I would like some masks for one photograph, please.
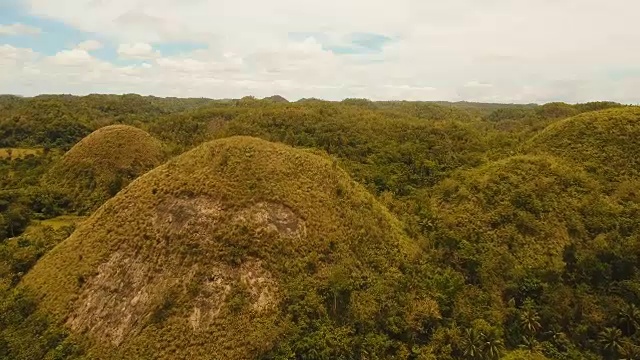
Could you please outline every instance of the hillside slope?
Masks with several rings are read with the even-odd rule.
[[[86,334],[88,351],[91,358],[218,359],[245,359],[268,353],[324,353],[333,358],[364,350],[381,356],[399,351],[383,341],[374,349],[367,348],[372,333],[382,339],[386,336],[375,319],[388,313],[390,303],[396,312],[411,295],[396,288],[402,285],[400,267],[416,251],[399,229],[399,223],[360,186],[326,157],[248,137],[237,137],[208,142],[137,179],[84,222],[74,234],[40,260],[21,284],[41,296],[41,309],[63,323],[77,335]],[[427,299],[416,299],[431,306],[432,316],[438,316],[437,304]]]
[[[638,297],[637,289],[640,230],[638,182],[622,182],[611,197],[606,194],[609,185],[598,181],[579,166],[569,161],[546,155],[520,155],[493,162],[475,169],[457,172],[434,187],[430,204],[432,216],[426,220],[432,230],[429,235],[441,253],[441,263],[450,264],[464,275],[473,290],[459,296],[454,312],[459,322],[472,321],[480,316],[490,324],[502,324],[505,343],[513,349],[524,345],[531,338],[544,339],[543,328],[566,334],[566,339],[553,345],[554,350],[545,350],[545,355],[559,359],[589,359],[587,352],[607,354],[607,349],[601,350],[583,340],[586,333],[601,334],[619,326],[617,319],[629,309],[635,309]],[[624,326],[619,329],[622,344],[633,343],[635,330]]]

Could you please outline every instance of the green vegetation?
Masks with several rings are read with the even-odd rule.
[[[402,272],[419,251],[401,232],[400,224],[360,186],[356,184],[328,158],[255,139],[234,137],[204,144],[145,175],[98,210],[73,235],[41,259],[23,280],[24,288],[44,296],[40,307],[80,332],[88,331],[90,357],[103,358],[142,357],[167,358],[191,356],[201,358],[214,352],[229,359],[249,358],[269,352],[281,357],[293,348],[344,356],[359,348],[366,349],[374,339],[377,349],[368,349],[372,355],[382,356],[400,351],[393,337],[412,330],[404,318],[413,306],[428,304],[430,313],[419,313],[422,322],[439,317],[438,303],[411,291]],[[344,332],[339,345],[309,343],[306,339]],[[389,310],[389,316],[401,316],[391,324],[383,320]],[[163,350],[153,344],[177,344]],[[118,347],[106,349],[108,341]]]
[[[48,95],[31,98],[0,96],[0,148],[43,149],[35,153],[0,157],[0,359],[203,358],[316,359],[640,359],[640,151],[640,109],[609,102],[533,105],[426,102],[379,102],[351,98],[338,103],[306,98],[291,104],[280,97],[218,100],[99,95],[81,97]],[[105,140],[99,129],[114,125],[136,140],[119,143]],[[160,167],[167,154],[175,158]]]
[[[56,230],[66,227],[71,226],[75,227],[78,223],[82,222],[85,218],[81,216],[67,215],[63,215],[65,216],[60,216],[53,218],[41,221],[40,224],[46,226],[48,226]]]
[[[549,354],[568,356],[578,349],[595,348],[584,339],[617,324],[615,319],[626,306],[636,306],[638,293],[631,289],[638,276],[635,267],[639,258],[640,222],[636,215],[639,209],[638,199],[622,201],[602,195],[601,187],[582,170],[557,159],[546,157],[519,156],[492,163],[474,170],[457,173],[434,188],[430,237],[445,258],[475,287],[481,288],[491,300],[482,311],[474,311],[466,316],[481,317],[490,323],[502,323],[506,344],[511,347],[546,346]],[[545,330],[562,335],[563,344],[546,341]],[[618,342],[635,342],[633,338],[624,338],[621,331]],[[636,332],[629,330],[625,334],[630,337]]]
[[[553,124],[546,129],[526,144],[526,150],[537,153],[543,152],[569,159],[594,174],[604,182],[619,182],[640,175],[640,108],[634,107],[627,107],[585,113]]]
[[[111,125],[98,130],[83,139],[64,155],[60,161],[53,165],[43,179],[47,185],[60,189],[70,197],[75,208],[81,213],[86,213],[94,210],[105,201],[116,194],[131,181],[163,162],[164,155],[161,143],[142,130],[127,125]]]
[[[243,135],[256,136],[272,141],[283,142],[293,146],[319,148],[339,158],[342,165],[359,181],[367,185],[370,190],[376,193],[388,191],[395,194],[404,195],[411,193],[414,189],[434,184],[451,170],[465,166],[473,166],[481,163],[482,153],[486,146],[473,127],[455,120],[433,120],[429,122],[404,115],[392,119],[380,113],[351,105],[341,107],[330,105],[315,106],[280,107],[241,114],[218,130],[217,136]],[[437,118],[446,114],[438,111],[432,115]],[[417,153],[425,156],[416,157]],[[438,107],[433,105],[426,108]]]
[[[37,309],[37,298],[30,292],[15,288],[21,279],[43,255],[53,248],[71,234],[74,229],[73,225],[62,226],[55,228],[44,224],[30,225],[21,236],[0,242],[0,359],[36,359],[49,358],[54,359],[69,358],[78,353],[76,345],[67,340],[68,332],[61,326],[52,322],[49,315]]]
[[[580,212],[595,205],[592,194],[599,189],[587,176],[556,159],[544,157],[517,156],[491,163],[473,170],[458,172],[436,186],[433,190],[432,202],[434,230],[430,237],[447,255],[455,266],[465,272],[466,277],[489,288],[503,287],[506,282],[524,280],[519,278],[539,274],[544,278],[558,277],[564,268],[563,255],[564,249],[573,241],[587,241],[578,237],[578,231],[587,228],[588,224],[576,223],[584,218]],[[501,308],[503,304],[494,304]]]

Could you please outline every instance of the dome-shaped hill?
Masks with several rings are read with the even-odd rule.
[[[570,117],[578,114],[580,112],[573,106],[565,103],[557,102],[545,104],[534,109],[536,114],[542,118],[549,119],[558,119]]]
[[[572,161],[578,165],[583,167],[590,173],[597,175],[601,180],[617,182],[625,178],[640,176],[640,107],[625,107],[585,113],[552,124],[531,140],[525,146],[525,150],[530,153],[547,153]]]
[[[457,238],[454,249],[460,265],[486,285],[496,285],[505,280],[513,280],[525,273],[552,274],[561,273],[564,266],[562,255],[565,247],[574,240],[585,238],[585,225],[578,222],[585,217],[579,214],[586,204],[586,198],[598,191],[597,185],[581,170],[552,157],[530,156],[518,156],[488,164],[482,167],[458,173],[437,185],[434,191],[433,208],[438,210],[436,220],[441,231],[436,241],[445,244]],[[478,269],[471,265],[477,261],[481,264]]]
[[[134,179],[162,163],[164,159],[161,142],[142,130],[131,126],[121,125],[113,125],[98,129],[83,139],[67,152],[61,160],[51,168],[44,178],[45,183],[59,187],[68,192],[78,210],[84,212],[93,210],[99,206]]]
[[[21,284],[42,296],[41,308],[66,324],[76,334],[88,334],[91,356],[97,358],[210,359],[242,359],[255,358],[297,335],[323,338],[333,330],[325,324],[334,324],[343,332],[357,322],[361,330],[370,331],[371,318],[382,311],[384,304],[399,302],[389,298],[400,293],[392,288],[398,281],[400,264],[415,251],[399,229],[399,224],[376,200],[329,159],[306,151],[247,137],[233,137],[203,144],[140,177],[106,203],[79,227],[74,234],[40,260]]]
[[[289,101],[287,99],[280,95],[272,95],[274,96],[267,97],[262,100],[264,100],[276,103],[289,103]]]

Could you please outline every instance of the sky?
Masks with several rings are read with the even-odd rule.
[[[434,100],[533,103],[560,101],[571,103],[604,100],[640,104],[640,1],[628,0],[315,0],[0,0],[0,93],[30,96],[45,93],[89,94],[94,93],[136,93],[144,95],[217,98],[264,97],[279,94],[291,100],[313,97],[322,99],[367,98],[374,100]]]

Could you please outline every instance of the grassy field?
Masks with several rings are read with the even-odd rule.
[[[39,222],[40,225],[49,226],[56,230],[61,228],[65,226],[76,225],[85,219],[87,217],[68,215],[60,216],[50,219],[44,220]]]
[[[0,148],[0,159],[13,159],[24,158],[30,155],[40,156],[43,153],[44,149],[40,148]]]

